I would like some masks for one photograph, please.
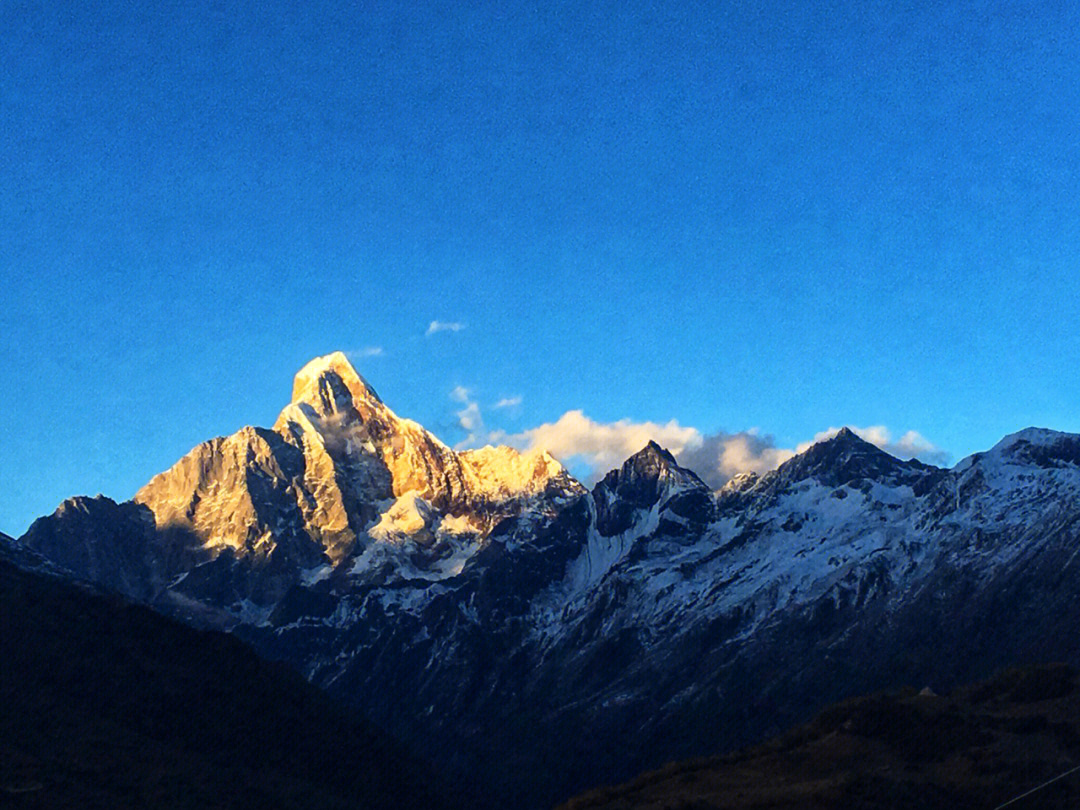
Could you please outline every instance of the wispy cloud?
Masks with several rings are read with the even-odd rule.
[[[466,324],[459,322],[447,322],[436,320],[430,322],[425,334],[426,336],[430,336],[440,332],[459,332],[466,328]]]
[[[385,354],[383,346],[368,346],[360,349],[347,351],[344,353],[351,358],[365,358],[381,356]]]
[[[479,405],[473,398],[471,390],[464,386],[458,385],[452,389],[448,395],[450,399],[463,405],[456,413],[459,427],[467,433],[466,438],[457,444],[458,449],[468,448],[490,443],[494,434],[487,431]]]
[[[478,404],[470,401],[466,403],[464,408],[457,412],[460,426],[470,434],[470,438],[478,437],[484,433],[484,422]]]
[[[456,385],[448,394],[449,398],[455,402],[460,403],[463,407],[455,412],[458,427],[465,431],[466,437],[454,446],[458,449],[474,448],[489,444],[507,443],[513,438],[503,429],[490,429],[486,426],[480,405],[474,397],[472,389],[462,385]],[[499,399],[490,409],[505,409],[518,405],[523,401],[521,396]],[[522,442],[518,441],[516,446],[521,446]]]

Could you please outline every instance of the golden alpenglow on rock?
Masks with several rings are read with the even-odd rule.
[[[457,453],[418,424],[395,415],[340,351],[311,360],[295,375],[291,402],[282,410],[272,430],[246,426],[233,435],[201,443],[170,469],[156,476],[136,494],[135,501],[151,509],[158,528],[175,543],[176,568],[168,576],[181,575],[188,566],[229,549],[235,556],[280,561],[283,557],[306,568],[337,565],[373,542],[433,544],[442,536],[477,548],[497,521],[520,510],[522,500],[556,486],[575,494],[581,488],[549,454],[537,451],[522,453],[505,446]]]

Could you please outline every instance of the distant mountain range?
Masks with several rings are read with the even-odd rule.
[[[77,497],[34,523],[17,544],[70,576],[98,584],[195,626],[230,630],[267,658],[285,662],[461,781],[478,787],[499,806],[542,808],[587,788],[624,779],[667,760],[734,749],[809,718],[817,708],[844,696],[914,682],[942,689],[1018,662],[1060,660],[1080,664],[1080,635],[1070,632],[1080,617],[1080,436],[1027,428],[948,470],[896,459],[845,429],[762,476],[742,474],[715,492],[653,442],[588,491],[548,455],[496,447],[456,453],[414,422],[395,416],[340,353],[313,360],[296,376],[292,399],[271,429],[249,428],[202,444],[124,503]]]

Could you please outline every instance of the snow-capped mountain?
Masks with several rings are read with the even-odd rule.
[[[271,430],[252,428],[201,445],[123,505],[103,499],[74,499],[33,525],[20,542],[59,566],[193,622],[230,627],[268,657],[286,660],[316,684],[361,708],[375,721],[511,806],[534,807],[673,758],[730,748],[802,719],[827,701],[902,681],[941,686],[1023,660],[1067,659],[1080,664],[1080,644],[1071,631],[1080,587],[1080,436],[1027,429],[948,470],[894,458],[845,429],[765,475],[739,475],[716,493],[653,442],[587,492],[548,455],[495,448],[456,453],[419,426],[392,413],[340,354],[315,359],[296,376],[292,400]]]

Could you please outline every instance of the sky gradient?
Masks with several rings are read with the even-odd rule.
[[[450,444],[510,435],[520,443],[578,409],[586,420],[580,442],[622,419],[724,436],[757,427],[763,445],[790,450],[831,426],[887,426],[894,440],[912,429],[952,462],[1030,424],[1080,432],[1080,260],[1080,6],[1062,2],[581,3],[342,3],[50,2],[0,4],[0,388],[0,530],[17,535],[66,496],[101,492],[121,500],[202,440],[252,424],[269,425],[288,400],[292,375],[312,356],[343,349],[394,410],[421,422]]]

